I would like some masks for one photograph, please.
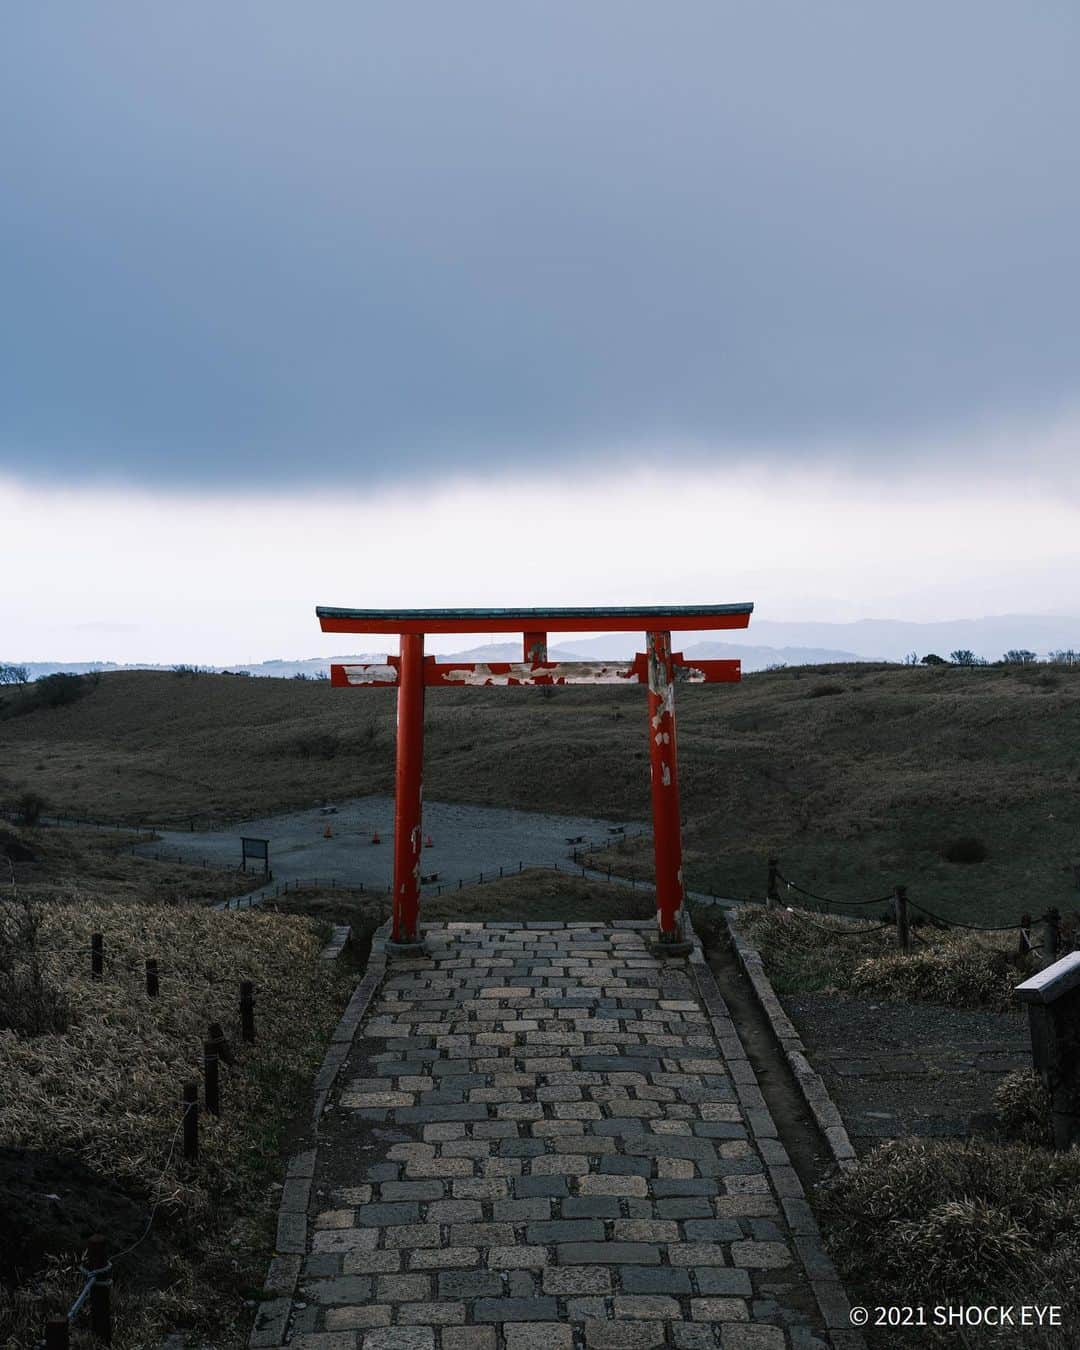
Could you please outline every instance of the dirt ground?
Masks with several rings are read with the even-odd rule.
[[[975,1134],[994,1135],[993,1094],[1004,1073],[1032,1066],[1027,1019],[1023,1013],[956,1010],[925,1004],[876,1001],[824,994],[781,995],[781,1001],[839,1109],[857,1152],[863,1156],[885,1139],[907,1135],[962,1138]]]

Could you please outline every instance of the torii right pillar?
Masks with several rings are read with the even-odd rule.
[[[647,636],[648,702],[651,792],[653,820],[655,871],[659,934],[653,949],[656,954],[670,956],[688,955],[692,948],[684,933],[681,822],[678,783],[674,694],[675,684],[670,631],[649,631]]]

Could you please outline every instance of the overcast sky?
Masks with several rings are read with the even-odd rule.
[[[0,513],[0,562],[8,579],[37,557],[26,583],[0,592],[1,659],[247,659],[327,650],[310,617],[314,605],[757,601],[762,617],[939,617],[1072,607],[1080,575],[1080,80],[1080,12],[1074,3],[724,3],[720,0],[404,3],[38,4],[7,5],[0,28]]]

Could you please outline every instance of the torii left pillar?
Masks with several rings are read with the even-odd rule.
[[[424,638],[422,634],[403,633],[400,638],[400,658],[397,699],[396,773],[392,934],[388,949],[394,955],[422,954],[424,948],[418,926],[421,857],[422,853],[422,778],[425,686],[424,665]]]

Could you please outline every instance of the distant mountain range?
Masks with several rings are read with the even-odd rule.
[[[912,651],[920,658],[931,652],[947,658],[953,650],[967,649],[989,660],[999,659],[1008,649],[1025,648],[1042,656],[1062,648],[1080,649],[1080,618],[1018,614],[930,623],[867,619],[849,623],[752,620],[750,629],[725,633],[723,642],[711,631],[673,634],[673,646],[690,658],[740,658],[747,674],[774,665],[796,666],[859,661],[901,661]],[[328,671],[329,663],[378,660],[386,649],[366,654],[286,660],[199,668],[265,677],[292,678],[302,674],[313,678]],[[642,635],[631,633],[568,641],[548,649],[552,659],[627,660],[643,647]],[[171,670],[173,665],[145,663],[81,662],[25,662],[32,679],[59,672],[83,673],[139,669]],[[439,660],[502,661],[522,659],[519,640],[489,644],[453,653],[439,653]]]

